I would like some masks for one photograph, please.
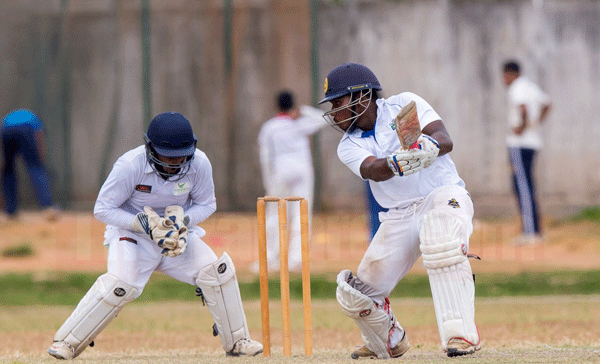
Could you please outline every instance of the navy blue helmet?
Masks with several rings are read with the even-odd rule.
[[[365,113],[371,102],[374,94],[373,90],[379,91],[382,90],[381,86],[376,76],[370,69],[363,65],[356,63],[343,63],[332,70],[325,79],[324,88],[325,98],[318,103],[320,104],[331,101],[350,94],[348,102],[323,114],[326,121],[337,130],[341,132],[346,132],[339,125],[349,120],[352,122],[345,130],[353,130],[354,125],[360,116]],[[335,120],[335,115],[347,109],[350,110],[350,115],[344,119],[340,120]],[[358,92],[358,96],[354,97],[354,92]]]
[[[325,98],[320,101],[319,104],[325,103],[356,91],[369,89],[382,90],[381,86],[376,76],[370,69],[363,65],[356,63],[343,63],[330,71],[325,80],[324,88]]]
[[[144,137],[147,157],[150,164],[156,173],[166,180],[174,181],[179,180],[185,176],[189,170],[195,152],[197,140],[193,132],[190,122],[181,113],[175,112],[165,112],[155,116],[152,120]],[[170,158],[176,158],[185,157],[181,163],[169,163],[159,159],[160,156]]]

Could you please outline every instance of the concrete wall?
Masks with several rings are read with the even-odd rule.
[[[596,0],[444,0],[402,1],[349,0],[343,1],[319,1],[318,66],[321,81],[335,65],[349,60],[366,64],[377,74],[387,96],[410,90],[427,99],[443,118],[456,146],[451,154],[480,210],[501,211],[515,208],[504,139],[506,128],[505,92],[500,67],[508,57],[522,62],[524,74],[540,84],[553,98],[553,108],[544,131],[546,146],[537,159],[539,192],[545,209],[596,204],[600,196],[600,143],[595,142],[600,136],[600,2]],[[303,104],[313,99],[310,71],[310,1],[233,1],[231,43],[225,42],[224,1],[152,0],[151,5],[152,113],[178,109],[191,119],[201,148],[212,159],[219,209],[253,209],[256,197],[263,194],[256,142],[259,125],[273,114],[273,94],[282,87],[293,88]],[[16,107],[30,107],[39,112],[48,125],[51,164],[59,197],[90,204],[116,157],[141,142],[144,127],[142,98],[140,1],[43,1],[10,1],[0,26],[1,113]],[[349,208],[363,203],[363,184],[340,163],[335,152],[341,134],[327,127],[318,139],[323,173],[322,195],[325,208]],[[227,49],[231,49],[231,63],[226,62]]]
[[[332,5],[322,14],[321,24],[340,24],[338,28],[330,27],[321,29],[321,49],[328,49],[328,55],[320,57],[321,71],[326,72],[341,61],[354,60],[369,65],[378,76],[387,96],[404,91],[413,91],[428,100],[443,118],[455,143],[455,149],[451,155],[475,200],[483,208],[515,208],[511,194],[510,168],[504,142],[506,129],[505,88],[502,82],[500,68],[506,58],[515,58],[521,61],[526,76],[539,83],[553,98],[553,109],[544,130],[546,146],[537,159],[539,192],[547,209],[573,205],[597,204],[600,190],[600,160],[597,156],[600,148],[596,140],[599,136],[600,80],[600,3],[596,1],[441,1],[366,2],[357,1],[344,12]]]

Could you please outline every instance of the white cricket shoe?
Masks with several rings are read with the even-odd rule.
[[[74,358],[74,352],[75,348],[67,342],[63,341],[59,341],[53,343],[51,347],[47,349],[48,354],[58,359],[69,360]]]
[[[258,354],[263,352],[263,345],[256,341],[246,338],[244,338],[237,341],[234,345],[233,349],[225,354],[228,356],[254,356]]]

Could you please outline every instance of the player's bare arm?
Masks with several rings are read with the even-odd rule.
[[[439,146],[439,150],[438,157],[446,154],[452,151],[453,147],[453,143],[445,127],[444,123],[440,120],[437,120],[430,123],[422,129],[422,133],[430,136],[437,141]]]
[[[429,166],[432,163],[436,156],[440,156],[449,153],[453,148],[453,143],[442,121],[437,120],[427,125],[421,132],[434,140],[432,141],[426,138],[420,137],[420,143],[422,146],[429,145],[433,149],[439,149],[435,156],[428,157],[429,161],[424,161],[422,157],[411,158],[410,153],[407,153],[405,160],[399,160],[403,158],[398,154],[398,160],[396,170],[401,170],[402,175],[409,175]],[[365,159],[361,164],[360,171],[363,178],[378,182],[387,180],[400,173],[396,174],[395,170],[390,167],[390,162],[389,157],[383,158],[377,158],[372,156]],[[426,148],[421,148],[420,152],[428,150]]]
[[[365,179],[376,181],[376,182],[385,181],[393,177],[394,177],[394,172],[390,169],[388,165],[387,158],[377,158],[374,156],[370,156],[365,159],[362,163],[360,167],[361,176]]]
[[[539,123],[540,124],[541,124],[546,120],[546,116],[547,116],[550,110],[551,106],[551,104],[544,104],[542,107],[540,114]]]
[[[517,135],[521,135],[527,126],[528,121],[527,114],[527,110],[526,106],[523,104],[519,106],[519,109],[521,118],[521,122],[518,126],[513,128],[513,132]]]

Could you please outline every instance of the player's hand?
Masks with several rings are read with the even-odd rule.
[[[179,239],[178,230],[174,229],[174,222],[169,219],[160,217],[151,207],[145,205],[144,211],[137,214],[133,222],[133,230],[140,233],[145,233],[161,247],[174,249],[178,244],[177,240]]]
[[[428,135],[422,134],[418,139],[419,146],[424,155],[422,160],[423,164],[423,168],[428,168],[434,162],[437,157],[439,153],[440,148],[439,147],[439,143],[434,139]]]
[[[525,127],[524,125],[520,125],[520,126],[512,128],[513,133],[517,135],[522,135],[525,129]]]
[[[173,230],[177,230],[178,240],[176,246],[169,249],[163,249],[162,254],[166,256],[172,257],[180,255],[186,250],[187,246],[187,237],[188,229],[186,225],[189,223],[189,216],[185,215],[182,207],[176,205],[165,207],[165,218],[173,222]]]
[[[417,172],[424,168],[428,168],[432,164],[439,153],[439,144],[434,139],[427,135],[423,134],[417,139],[418,147],[412,148],[408,150],[401,149],[396,151],[387,157],[388,165],[395,175],[400,176],[407,176]]]

